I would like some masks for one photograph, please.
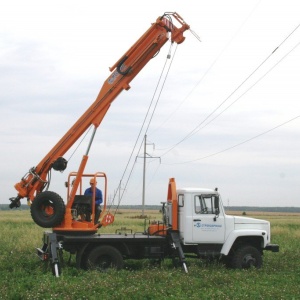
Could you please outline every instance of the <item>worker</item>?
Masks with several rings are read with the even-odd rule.
[[[90,181],[90,187],[85,190],[84,195],[89,196],[93,196],[94,190],[95,192],[95,218],[94,223],[97,224],[101,213],[101,203],[103,202],[102,191],[96,187],[97,183],[98,182],[94,179],[96,178],[91,178]]]

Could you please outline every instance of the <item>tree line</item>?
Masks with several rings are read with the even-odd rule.
[[[249,212],[249,211],[253,212],[257,211],[262,212],[279,212],[296,213],[294,212],[300,213],[300,207],[269,207],[249,206],[225,206],[225,211],[238,211]],[[133,209],[140,210],[142,209],[142,205],[122,205],[118,207],[120,208],[118,209]],[[145,205],[144,208],[146,210],[160,210],[162,206],[156,205]],[[0,210],[10,210],[9,205],[10,204],[0,204]],[[26,205],[22,205],[18,208],[14,208],[14,209],[21,210],[29,210],[30,208],[29,206],[25,204]],[[111,208],[112,210],[116,207],[112,206]]]

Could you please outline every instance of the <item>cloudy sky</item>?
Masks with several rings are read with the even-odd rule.
[[[95,99],[103,83],[110,74],[109,69],[158,17],[167,11],[177,11],[200,38],[201,42],[188,30],[184,44],[172,48],[172,60],[168,60],[169,73],[163,72],[164,84],[159,83],[170,45],[165,46],[131,83],[131,89],[122,93],[113,103],[97,132],[87,167],[87,172],[104,171],[108,177],[108,194],[111,200],[120,180],[122,180],[122,204],[142,204],[143,155],[142,138],[147,132],[146,204],[158,204],[166,200],[168,179],[175,176],[178,187],[196,186],[210,188],[218,187],[225,205],[300,206],[300,33],[299,0],[197,1],[156,1],[51,1],[47,3],[40,1],[12,1],[0,6],[0,110],[1,204],[9,203],[8,197],[17,196],[13,186],[29,169],[38,163],[90,105]],[[64,157],[70,161],[65,173],[53,173],[51,188],[65,198],[66,191],[63,185],[70,171],[76,171],[89,140],[89,133],[72,156],[78,142]],[[146,127],[140,129],[152,100],[150,111],[154,115],[146,119]],[[141,133],[130,162],[129,158],[140,132]]]

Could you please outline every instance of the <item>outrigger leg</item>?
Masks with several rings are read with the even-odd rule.
[[[182,265],[183,268],[186,274],[188,271],[186,264],[185,256],[181,246],[179,234],[179,232],[174,230],[169,230],[171,231],[168,231],[170,239],[170,244],[173,249],[177,251],[177,256],[178,254],[179,261]]]
[[[53,275],[57,277],[59,277],[61,273],[60,258],[59,254],[62,248],[61,244],[57,241],[57,238],[56,233],[44,233],[44,244],[42,248],[37,248],[37,254],[39,258],[43,261],[50,261]]]

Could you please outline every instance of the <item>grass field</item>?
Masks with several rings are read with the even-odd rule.
[[[0,299],[145,299],[300,299],[300,252],[299,248],[300,228],[300,214],[271,214],[247,213],[247,216],[270,220],[272,229],[272,243],[280,244],[280,253],[265,252],[263,269],[235,270],[227,269],[220,263],[188,259],[188,275],[179,268],[174,268],[170,260],[165,260],[159,267],[148,260],[136,261],[125,261],[125,269],[120,271],[111,270],[105,273],[79,270],[75,268],[75,257],[71,257],[70,262],[67,252],[64,256],[65,261],[62,277],[55,278],[45,264],[39,260],[35,254],[35,248],[42,246],[42,237],[44,229],[39,227],[32,221],[29,211],[0,211]],[[118,213],[114,224],[100,231],[112,232],[121,227],[131,228],[135,231],[143,231],[145,221],[136,217],[141,213],[129,210]],[[160,220],[160,214],[156,211],[146,211],[148,218]]]

